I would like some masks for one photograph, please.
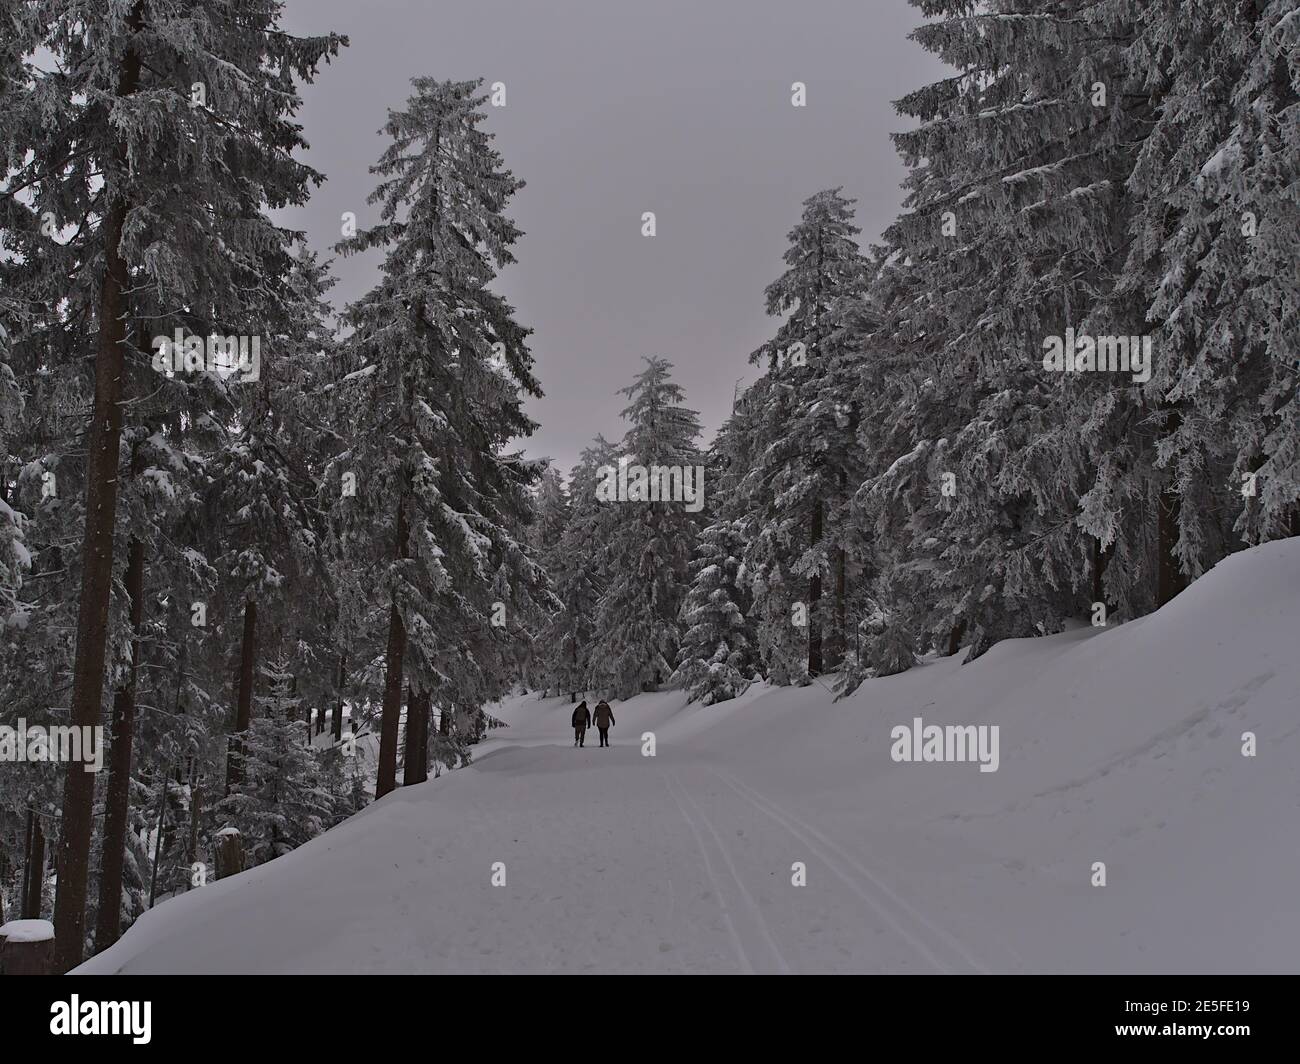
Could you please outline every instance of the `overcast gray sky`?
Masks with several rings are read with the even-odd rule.
[[[508,105],[489,109],[488,125],[509,168],[527,183],[509,212],[525,233],[498,287],[534,332],[531,345],[546,396],[527,405],[540,428],[524,445],[531,456],[551,455],[566,472],[595,433],[622,437],[620,388],[629,383],[645,355],[667,356],[709,436],[728,414],[736,381],[757,374],[746,359],[777,327],[763,312],[763,288],[783,270],[781,255],[805,197],[834,185],[856,198],[864,246],[874,240],[899,210],[903,169],[887,134],[906,126],[890,102],[945,73],[945,68],[906,36],[922,16],[901,0],[287,0],[287,23],[294,33],[339,31],[352,43],[306,92],[301,118],[311,149],[305,158],[329,177],[305,210],[287,216],[324,252],[338,239],[341,213],[354,210],[362,227],[377,220],[365,201],[375,182],[367,170],[385,144],[377,133],[389,108],[403,105],[415,75],[505,83]],[[337,304],[358,297],[373,283],[378,255],[335,260]],[[791,83],[807,84],[807,107],[791,106]],[[641,236],[641,215],[656,212],[657,236]]]

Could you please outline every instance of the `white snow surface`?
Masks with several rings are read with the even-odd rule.
[[[568,699],[516,698],[492,711],[512,725],[476,749],[474,766],[395,793],[286,857],[167,901],[142,917],[115,946],[77,969],[82,973],[541,972],[1231,972],[1300,970],[1300,538],[1234,554],[1156,614],[1124,625],[999,644],[976,663],[937,659],[899,676],[867,681],[853,697],[835,701],[824,687],[751,689],[742,699],[703,708],[670,691],[616,704],[611,748],[573,749]],[[930,723],[999,726],[1000,768],[983,774],[976,763],[895,763],[890,730],[916,717]],[[642,757],[641,735],[654,731],[658,755]],[[1257,735],[1258,756],[1241,753],[1246,730]],[[493,862],[505,862],[506,885],[492,886]],[[793,863],[806,865],[807,885],[792,886]],[[1097,861],[1106,865],[1106,886],[1091,885]]]
[[[12,943],[27,943],[47,941],[54,938],[54,928],[52,922],[44,919],[18,919],[0,925],[0,940],[6,940]]]

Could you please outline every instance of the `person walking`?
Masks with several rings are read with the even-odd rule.
[[[596,705],[594,719],[599,732],[600,747],[609,747],[608,734],[609,727],[616,722],[609,704],[603,699]]]
[[[592,718],[585,699],[575,708],[571,718],[571,724],[575,731],[574,747],[585,747],[585,731],[591,724]]]

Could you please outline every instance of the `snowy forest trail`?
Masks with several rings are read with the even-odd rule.
[[[899,676],[868,680],[855,696],[837,701],[822,687],[755,687],[738,699],[705,707],[671,690],[616,702],[611,748],[573,747],[569,699],[521,695],[493,708],[506,727],[475,748],[472,765],[393,793],[286,856],[169,900],[143,916],[116,945],[77,970],[97,973],[490,972],[807,972],[1294,971],[1300,948],[1294,889],[1300,878],[1300,730],[1294,725],[1300,663],[1293,646],[1300,623],[1300,539],[1233,556],[1158,613],[1123,626],[1005,642],[971,664],[939,658]],[[919,717],[942,725],[997,725],[1001,736],[999,768],[985,774],[976,763],[902,763],[891,757],[892,730]],[[1243,756],[1243,734],[1257,737],[1259,756]]]
[[[544,724],[511,727],[510,738],[490,739],[469,769],[393,795],[293,856],[174,900],[158,916],[207,900],[201,919],[179,924],[124,966],[124,971],[287,972],[576,972],[609,970],[614,957],[618,971],[771,973],[880,970],[928,972],[960,970],[915,913],[888,901],[839,846],[809,832],[798,814],[761,796],[718,757],[674,748],[646,758],[628,736],[606,750],[561,741]],[[808,886],[792,884],[794,862],[806,863]],[[504,885],[492,885],[496,863],[504,864]],[[263,902],[268,889],[293,903]]]

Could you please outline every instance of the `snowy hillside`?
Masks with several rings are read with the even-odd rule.
[[[864,686],[839,703],[822,687],[754,689],[739,700],[701,709],[668,692],[617,704],[612,749],[573,749],[567,701],[516,699],[498,711],[512,726],[476,750],[474,766],[391,795],[286,857],[177,898],[144,915],[117,945],[83,965],[78,972],[157,972],[946,971],[1295,971],[1300,950],[1300,540],[1291,538],[1232,556],[1159,612],[1124,626],[1000,644],[969,667],[947,658]],[[1000,766],[894,762],[890,729],[919,717],[927,723],[998,726]],[[656,757],[641,756],[642,733],[655,733]],[[1246,731],[1257,735],[1258,756],[1242,756]],[[1106,886],[1092,886],[1094,861],[1106,863]],[[806,886],[791,885],[794,863],[806,864]],[[492,886],[494,862],[505,864],[506,885]]]

